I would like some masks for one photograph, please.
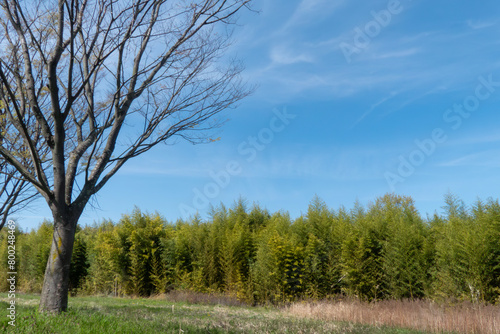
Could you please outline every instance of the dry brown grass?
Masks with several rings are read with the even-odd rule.
[[[482,334],[500,334],[500,306],[482,305],[466,303],[453,306],[447,306],[425,301],[383,301],[375,303],[367,303],[356,301],[343,301],[328,301],[315,303],[307,302],[292,304],[285,311],[296,316],[323,320],[344,321],[378,326],[383,325],[420,330],[439,333],[448,332]]]

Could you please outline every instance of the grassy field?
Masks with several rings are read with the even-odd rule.
[[[379,334],[383,333],[396,334],[410,333],[414,334],[423,332],[377,326],[367,326],[349,323],[305,318],[293,314],[286,309],[221,305],[195,304],[187,302],[166,300],[162,298],[141,299],[100,297],[78,297],[70,298],[68,312],[58,316],[45,315],[36,313],[40,297],[33,295],[17,295],[16,324],[15,329],[8,325],[6,320],[7,294],[0,294],[0,305],[2,317],[0,321],[0,330],[4,332],[27,333],[142,333],[259,333],[368,333]]]

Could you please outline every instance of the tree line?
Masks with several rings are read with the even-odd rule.
[[[90,226],[78,227],[70,271],[70,290],[72,294],[102,294],[120,296],[128,295],[147,296],[177,290],[185,290],[232,295],[249,304],[282,303],[304,298],[321,299],[341,295],[359,298],[363,300],[404,299],[463,300],[494,303],[500,301],[500,203],[496,200],[478,201],[469,207],[452,194],[446,195],[443,213],[423,218],[416,209],[411,197],[388,194],[365,207],[356,202],[352,208],[330,209],[319,197],[312,200],[306,213],[294,220],[284,211],[272,213],[256,205],[250,206],[241,198],[229,208],[223,205],[212,209],[208,219],[204,220],[197,216],[170,224],[158,214],[143,213],[138,208],[115,223],[108,219]],[[30,232],[16,231],[18,290],[40,293],[51,244],[53,223],[46,221]],[[7,259],[7,232],[0,233],[0,258]],[[7,291],[6,269],[0,272],[0,291]]]

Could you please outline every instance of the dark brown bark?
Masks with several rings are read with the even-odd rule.
[[[68,304],[69,279],[71,259],[75,237],[77,223],[79,216],[75,216],[70,214],[60,214],[57,209],[53,212],[54,224],[54,231],[51,249],[46,268],[39,309],[42,312],[59,313],[67,310]]]

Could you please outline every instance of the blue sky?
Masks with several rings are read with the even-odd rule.
[[[478,198],[498,197],[500,170],[500,2],[492,0],[478,2],[444,0],[440,1],[282,0],[259,0],[252,6],[261,13],[242,13],[234,34],[234,43],[228,54],[237,56],[247,66],[243,76],[249,83],[258,85],[257,91],[236,108],[223,114],[230,120],[215,134],[222,139],[212,144],[194,146],[187,143],[159,147],[130,162],[102,190],[85,212],[80,222],[85,224],[107,218],[117,221],[136,206],[148,212],[157,211],[171,221],[198,211],[205,218],[209,205],[230,204],[240,196],[272,211],[288,210],[293,218],[306,211],[310,200],[317,194],[333,209],[343,205],[350,208],[357,199],[364,205],[389,192],[412,196],[422,216],[440,211],[445,193],[452,192],[470,204]],[[17,220],[23,228],[33,228],[45,217],[50,219],[50,212],[42,201],[31,210],[19,214]]]

